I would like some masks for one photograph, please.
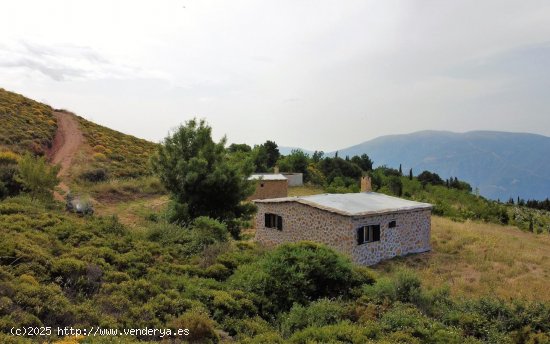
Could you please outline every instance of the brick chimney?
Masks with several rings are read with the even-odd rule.
[[[274,167],[274,172],[275,174],[279,174],[279,167],[277,166]]]
[[[370,192],[372,191],[371,178],[368,176],[364,176],[362,177],[361,178],[361,192]]]

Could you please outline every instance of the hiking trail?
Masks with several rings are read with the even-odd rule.
[[[73,159],[84,142],[84,138],[79,126],[78,121],[73,114],[65,112],[54,111],[55,118],[56,116],[58,128],[51,148],[48,155],[49,159],[52,164],[59,164],[61,167],[58,176],[61,182],[60,181],[59,187],[65,194],[69,192],[69,188],[66,183],[69,176],[70,167]],[[55,200],[64,201],[64,195],[62,195],[56,191],[54,193]]]

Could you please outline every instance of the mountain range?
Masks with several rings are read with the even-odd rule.
[[[404,175],[412,168],[415,176],[424,170],[436,172],[444,179],[455,176],[470,183],[473,188],[478,188],[481,195],[493,199],[506,200],[510,197],[519,197],[527,199],[543,199],[550,196],[550,137],[534,134],[491,131],[474,131],[463,133],[444,131],[421,131],[407,134],[382,136],[338,151],[340,157],[368,154],[377,166],[385,165],[397,169],[401,163]],[[281,153],[287,153],[291,149],[287,147],[281,147]],[[326,155],[333,155],[337,152],[331,152]]]

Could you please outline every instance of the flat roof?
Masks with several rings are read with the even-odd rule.
[[[424,209],[431,209],[432,205],[428,203],[417,202],[373,192],[363,192],[359,193],[335,194],[322,194],[306,196],[300,196],[255,200],[256,203],[272,203],[295,202],[347,216],[357,216],[375,214]]]
[[[253,174],[247,179],[250,180],[263,180],[267,181],[282,180],[287,180],[287,178],[281,174]]]

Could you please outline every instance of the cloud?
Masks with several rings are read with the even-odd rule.
[[[15,43],[0,45],[0,68],[16,69],[33,74],[37,72],[55,81],[90,80],[109,79],[167,78],[162,73],[154,71],[147,71],[140,68],[113,62],[89,47],[66,44],[48,46],[38,43],[21,40]]]

